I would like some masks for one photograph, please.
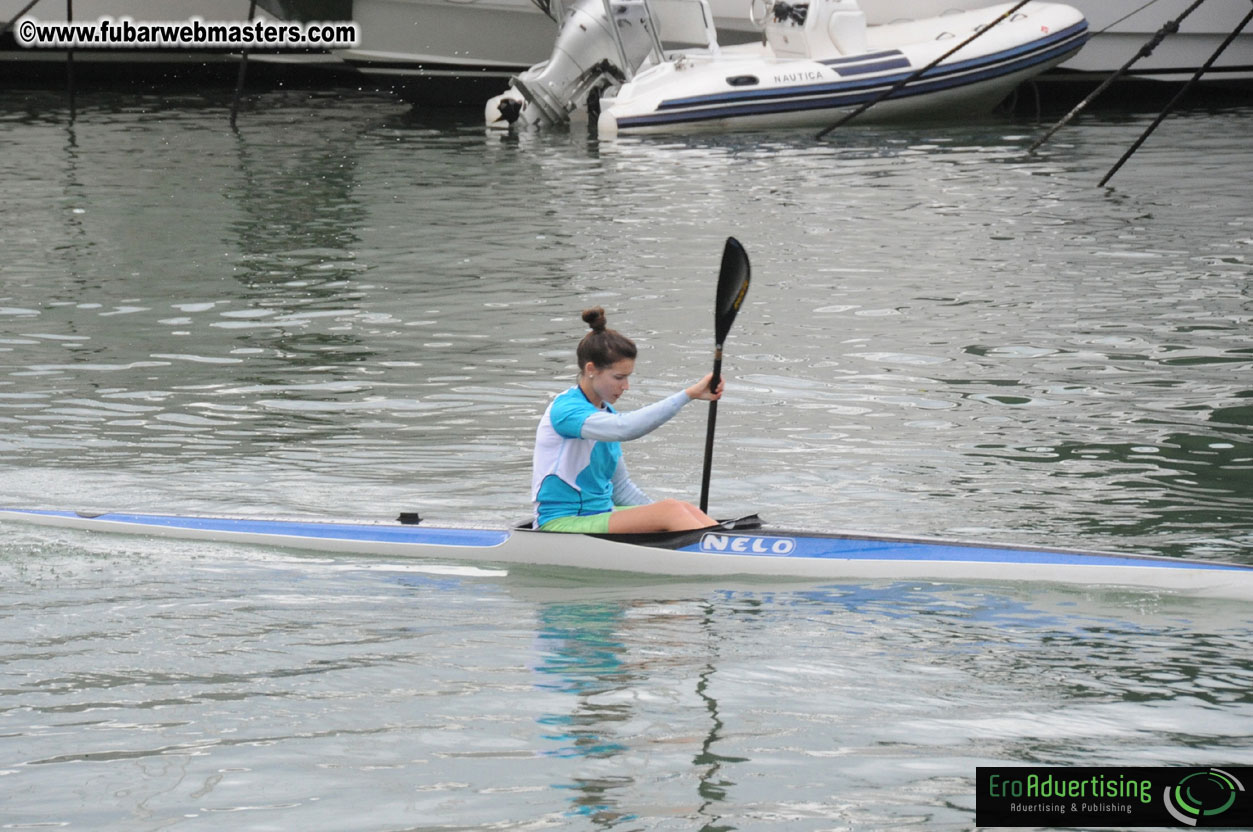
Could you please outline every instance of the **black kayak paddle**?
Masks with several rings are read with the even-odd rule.
[[[724,248],[717,288],[715,312],[715,355],[710,390],[716,390],[721,378],[721,369],[724,343],[737,314],[746,296],[750,281],[750,264],[743,246],[733,237],[728,237]],[[709,410],[700,501],[700,510],[707,513],[717,406],[717,401],[712,401]]]

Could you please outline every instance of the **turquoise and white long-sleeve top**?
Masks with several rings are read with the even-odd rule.
[[[532,497],[535,505],[536,527],[558,517],[594,515],[609,511],[616,506],[640,505],[652,502],[631,480],[622,459],[620,443],[641,437],[668,421],[691,399],[684,390],[652,405],[627,413],[618,413],[607,402],[600,408],[594,405],[577,385],[557,396],[547,409],[538,426],[533,461]]]

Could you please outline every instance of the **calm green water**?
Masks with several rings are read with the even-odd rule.
[[[580,308],[600,303],[642,349],[627,407],[652,401],[703,374],[711,361],[712,297],[722,240],[734,233],[753,257],[754,285],[729,341],[711,501],[716,515],[757,511],[778,524],[1054,544],[1253,562],[1253,416],[1251,108],[1189,113],[1170,119],[1104,190],[1095,184],[1154,115],[1088,115],[1032,157],[1035,123],[998,119],[950,128],[839,131],[823,144],[802,133],[595,143],[576,133],[512,138],[484,134],[474,113],[416,114],[386,97],[268,92],[228,130],[224,94],[151,98],[84,92],[72,127],[56,93],[0,93],[0,505],[377,519],[414,509],[432,520],[501,524],[525,517],[533,429],[549,398],[570,383]],[[0,826],[84,829],[968,829],[978,764],[1253,764],[1253,625],[1245,605],[1110,591],[1077,592],[1026,586],[672,584],[157,542],[8,526],[0,530]],[[627,450],[635,480],[656,496],[696,496],[705,413],[696,405]]]

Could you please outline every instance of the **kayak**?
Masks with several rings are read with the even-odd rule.
[[[0,519],[90,531],[266,546],[340,554],[450,560],[501,565],[563,567],[658,576],[750,576],[838,581],[1039,582],[1087,587],[1122,587],[1208,597],[1253,600],[1253,565],[1154,556],[857,534],[790,531],[764,526],[756,516],[725,521],[716,526],[688,532],[629,535],[590,535],[544,532],[521,527],[505,529],[423,525],[416,515],[403,514],[394,523],[358,523],[228,517],[206,517],[0,508]]]

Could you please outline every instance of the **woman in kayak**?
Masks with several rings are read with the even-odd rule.
[[[560,395],[549,405],[538,426],[533,462],[532,496],[535,504],[535,526],[541,530],[600,534],[691,530],[714,525],[718,522],[690,503],[671,498],[653,502],[629,478],[619,443],[646,435],[673,417],[686,403],[694,399],[718,400],[724,387],[721,381],[716,391],[708,390],[713,374],[659,402],[628,413],[619,413],[611,406],[628,388],[637,352],[634,342],[606,325],[605,311],[599,307],[583,311],[582,319],[592,328],[579,343],[576,353],[579,369],[578,384]]]

